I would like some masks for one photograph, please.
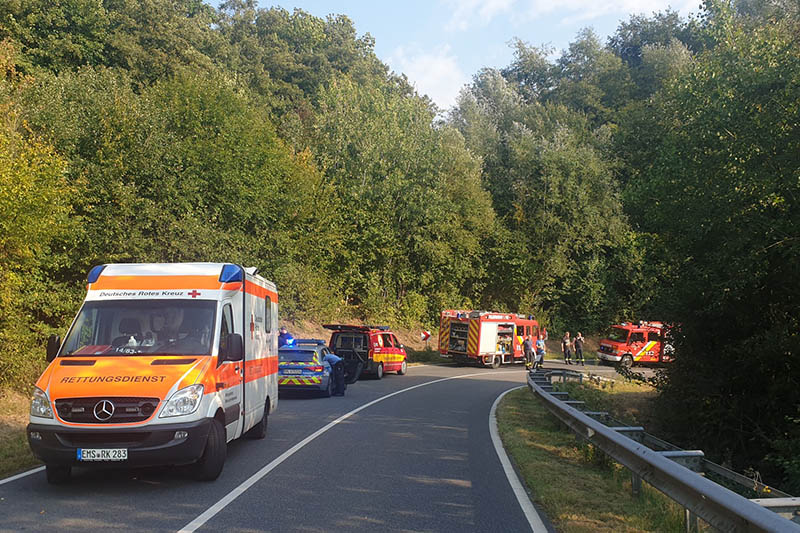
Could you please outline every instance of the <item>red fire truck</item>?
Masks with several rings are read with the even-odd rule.
[[[674,357],[674,348],[665,338],[669,330],[662,322],[654,322],[640,321],[635,323],[623,323],[611,326],[605,338],[601,340],[597,354],[600,363],[619,363],[629,368],[636,364],[650,364],[671,362]]]
[[[528,334],[535,344],[539,334],[539,325],[533,316],[508,313],[467,310],[446,310],[441,313],[439,333],[439,352],[444,357],[450,357],[456,362],[464,364],[468,363],[496,368],[503,364],[524,363],[523,341]]]

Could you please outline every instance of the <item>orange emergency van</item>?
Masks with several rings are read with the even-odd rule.
[[[143,466],[192,464],[198,479],[216,480],[224,465],[227,442],[246,434],[257,439],[265,437],[268,416],[277,406],[278,330],[278,299],[275,284],[255,274],[257,269],[222,263],[187,263],[183,264],[112,264],[97,266],[89,272],[86,298],[62,343],[56,335],[49,339],[47,353],[49,365],[35,385],[27,434],[32,452],[45,463],[49,483],[68,481],[73,466]]]

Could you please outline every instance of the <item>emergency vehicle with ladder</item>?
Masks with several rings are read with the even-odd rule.
[[[257,269],[222,263],[188,263],[180,264],[111,264],[94,267],[89,273],[86,297],[63,342],[56,335],[50,338],[47,349],[48,366],[35,385],[27,434],[32,452],[45,464],[48,482],[67,482],[74,466],[142,466],[191,464],[198,480],[216,480],[224,465],[227,443],[244,435],[260,439],[266,435],[268,416],[277,407],[278,333],[278,296],[275,284],[257,275]]]
[[[535,346],[539,334],[539,325],[533,316],[510,313],[492,312],[472,310],[446,310],[441,312],[439,334],[439,352],[444,357],[448,357],[461,364],[473,364],[498,368],[501,364],[524,363],[523,341],[529,334]]]

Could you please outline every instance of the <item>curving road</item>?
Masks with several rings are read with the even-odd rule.
[[[0,485],[0,531],[229,531],[233,532],[284,531],[530,531],[532,527],[518,503],[496,453],[489,432],[489,413],[494,400],[503,392],[526,383],[524,369],[518,366],[496,370],[439,366],[415,366],[404,376],[388,375],[382,380],[361,381],[348,387],[346,396],[327,399],[302,396],[281,397],[278,410],[270,416],[268,437],[263,441],[239,440],[229,445],[227,462],[220,478],[214,483],[196,482],[182,469],[112,470],[74,469],[72,482],[64,486],[49,486],[42,471]]]

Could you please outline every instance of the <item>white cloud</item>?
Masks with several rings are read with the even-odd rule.
[[[394,50],[387,61],[392,69],[396,72],[405,74],[419,93],[428,95],[440,108],[445,109],[453,106],[460,90],[469,80],[458,64],[458,60],[451,52],[450,45],[444,45],[432,50],[424,50],[415,45],[410,47],[399,47]]]
[[[524,19],[531,20],[547,15],[562,15],[561,24],[572,24],[591,20],[605,15],[614,14],[626,15],[631,14],[639,14],[650,15],[654,12],[663,11],[669,8],[677,11],[684,15],[697,8],[697,0],[679,0],[675,3],[665,2],[661,0],[604,0],[599,2],[595,0],[561,0],[557,3],[547,0],[528,0]]]
[[[516,0],[441,0],[447,10],[452,10],[452,14],[445,26],[445,30],[450,31],[466,31],[471,27],[477,25],[485,26],[489,24],[495,16],[507,12],[509,12]]]

